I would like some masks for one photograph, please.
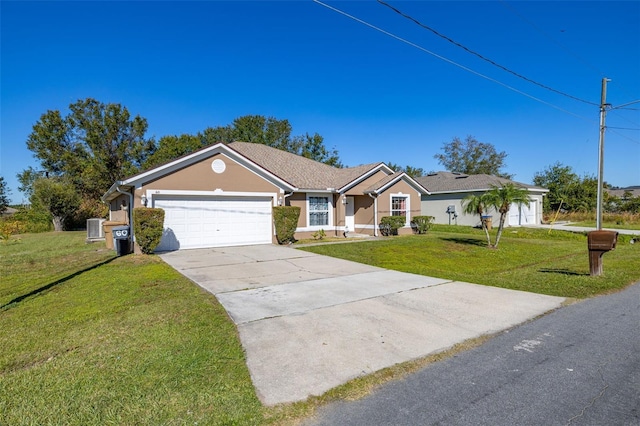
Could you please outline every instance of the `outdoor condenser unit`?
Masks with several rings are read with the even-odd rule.
[[[103,227],[103,223],[106,219],[98,218],[87,219],[87,240],[104,240],[105,238]]]

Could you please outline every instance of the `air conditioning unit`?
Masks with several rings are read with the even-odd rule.
[[[103,226],[105,219],[99,218],[92,218],[87,220],[87,240],[89,241],[104,240],[105,238]]]

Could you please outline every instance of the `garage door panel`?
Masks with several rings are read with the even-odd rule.
[[[237,245],[267,244],[272,242],[272,218],[271,213],[272,199],[265,197],[176,197],[172,198],[154,198],[154,206],[165,210],[165,231],[157,251]]]

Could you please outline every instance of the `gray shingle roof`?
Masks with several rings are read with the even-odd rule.
[[[414,179],[421,184],[432,193],[460,192],[467,191],[483,191],[491,189],[492,185],[500,187],[507,183],[511,183],[517,186],[529,189],[543,191],[548,191],[543,188],[518,182],[512,180],[491,175],[483,174],[469,175],[465,174],[440,171],[440,172],[429,174],[425,176]]]
[[[631,193],[631,197],[636,197],[640,196],[640,187],[635,186],[635,187],[622,188],[618,189],[605,189],[606,192],[613,196],[619,197],[622,198],[626,192],[627,192]]]
[[[326,190],[330,188],[341,188],[361,176],[362,176],[382,163],[374,163],[348,168],[337,168],[288,152],[261,144],[235,141],[227,146],[292,185],[300,189],[307,189]]]

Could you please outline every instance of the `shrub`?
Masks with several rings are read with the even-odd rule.
[[[12,216],[16,221],[20,222],[20,229],[21,233],[35,233],[48,232],[54,229],[53,228],[52,219],[50,213],[43,209],[43,208],[36,205],[26,205],[18,207],[17,212]]]
[[[321,240],[326,237],[326,233],[325,233],[324,229],[320,229],[320,230],[313,233],[312,236],[314,239]]]
[[[398,229],[404,226],[406,221],[405,216],[385,216],[381,218],[380,228],[381,232],[384,236],[394,235],[398,235]]]
[[[133,216],[134,234],[138,245],[144,254],[152,254],[160,242],[163,233],[164,215],[164,210],[159,208],[147,208],[142,207],[133,209]]]
[[[23,232],[23,228],[21,222],[16,220],[8,219],[0,219],[0,242],[6,243],[10,241],[12,236]]]
[[[273,214],[276,231],[276,237],[279,244],[286,244],[295,242],[294,236],[301,210],[299,206],[278,206],[273,208]]]
[[[415,233],[420,234],[424,234],[428,231],[432,224],[434,217],[432,216],[414,216],[411,222],[411,226]]]

